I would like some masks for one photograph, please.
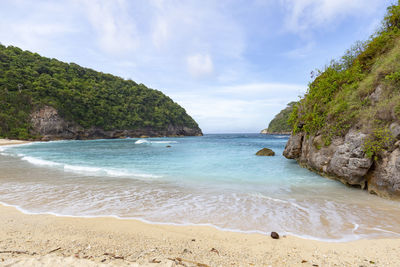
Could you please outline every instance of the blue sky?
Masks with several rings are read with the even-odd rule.
[[[290,101],[297,100],[306,90],[312,70],[322,67],[332,59],[341,56],[355,41],[367,39],[379,26],[387,7],[395,1],[387,0],[197,0],[67,0],[52,1],[2,0],[0,12],[0,42],[5,45],[14,45],[40,54],[127,78],[162,91],[184,107],[206,133],[237,132],[258,132],[267,126],[269,121]]]

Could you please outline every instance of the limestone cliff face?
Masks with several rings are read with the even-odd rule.
[[[393,147],[386,151],[382,152],[378,160],[374,161],[366,156],[362,148],[365,139],[368,135],[356,129],[351,130],[342,138],[335,138],[329,146],[324,146],[322,140],[322,136],[307,136],[303,133],[294,134],[290,138],[283,153],[284,156],[289,159],[295,159],[303,166],[324,176],[338,180],[347,185],[356,186],[383,197],[400,199],[400,125],[394,122],[390,127],[392,134],[397,141]]]
[[[199,136],[203,134],[199,128],[191,128],[183,126],[170,125],[164,130],[157,130],[150,127],[146,128],[131,130],[119,130],[119,129],[108,131],[102,130],[104,129],[94,127],[86,129],[75,123],[66,121],[60,116],[55,108],[49,106],[45,106],[40,109],[35,111],[31,115],[32,132],[37,135],[41,136],[43,140],[75,139],[98,139],[102,138],[106,139],[111,138],[134,137],[147,136],[151,137],[172,136]]]

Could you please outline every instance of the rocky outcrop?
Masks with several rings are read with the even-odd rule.
[[[258,156],[274,156],[275,154],[276,153],[272,150],[268,148],[264,148],[260,150],[255,154]]]
[[[374,161],[366,156],[362,149],[365,138],[367,138],[367,134],[354,129],[348,132],[343,138],[335,138],[329,146],[324,146],[321,135],[313,136],[307,136],[303,133],[294,134],[290,138],[283,153],[286,158],[292,159],[296,159],[300,165],[327,177],[338,180],[345,184],[366,189],[371,193],[390,198],[400,198],[400,141],[397,141],[394,147],[380,154],[378,160]],[[400,125],[392,124],[390,128],[394,137],[399,139],[400,135]]]
[[[100,128],[93,127],[86,129],[75,123],[66,121],[60,116],[55,108],[49,106],[45,106],[31,113],[32,134],[40,136],[41,140],[77,139],[108,139],[113,138],[134,137],[147,136],[151,137],[174,136],[199,136],[203,134],[199,128],[191,128],[183,126],[169,125],[167,129],[161,130],[150,128],[152,127],[130,130],[122,130],[116,129],[107,131]]]
[[[287,143],[284,151],[283,154],[286,158],[291,159],[295,159],[300,158],[300,157],[302,153],[302,144],[304,136],[303,132],[299,134],[296,134],[291,136]]]
[[[389,198],[395,198],[400,199],[400,141],[395,144],[395,148],[393,152],[385,152],[383,157],[379,160],[374,168],[371,172],[367,177],[368,187],[368,191],[375,194]]]

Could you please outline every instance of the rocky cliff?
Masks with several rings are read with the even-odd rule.
[[[392,134],[396,139],[393,145],[390,149],[381,152],[380,157],[375,160],[368,158],[363,150],[363,145],[368,135],[357,129],[352,129],[343,137],[334,138],[329,146],[324,146],[321,135],[312,136],[308,136],[304,133],[298,133],[291,136],[282,155],[289,159],[296,159],[300,165],[327,177],[340,181],[345,184],[367,190],[371,193],[384,197],[400,199],[400,125],[397,123],[392,123],[390,127]]]
[[[154,129],[150,127],[131,130],[105,130],[98,127],[84,128],[76,123],[67,121],[61,117],[56,109],[50,106],[45,106],[31,113],[31,118],[32,132],[41,137],[41,140],[47,141],[47,140],[70,139],[78,139],[82,140],[87,139],[102,139],[147,136],[151,137],[174,136],[201,136],[202,134],[201,130],[197,127],[192,128],[184,126],[169,125],[165,130]]]
[[[339,59],[333,61],[323,69],[312,73],[314,80],[310,83],[306,95],[294,106],[289,118],[292,127],[292,134],[283,153],[285,157],[296,160],[303,166],[320,174],[340,181],[345,184],[367,190],[371,193],[388,198],[400,199],[400,0],[399,3],[389,7],[382,23],[382,27],[365,42],[358,42]]]

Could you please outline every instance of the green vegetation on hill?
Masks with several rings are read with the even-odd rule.
[[[281,110],[274,118],[269,124],[267,129],[268,133],[274,133],[291,132],[292,128],[288,121],[289,117],[293,110],[293,106],[298,102],[290,102],[285,109]]]
[[[187,114],[185,110],[166,96],[162,92],[148,88],[142,84],[138,84],[131,80],[126,80],[112,75],[99,72],[72,63],[68,64],[57,60],[48,58],[11,46],[6,47],[0,44],[0,137],[25,139],[33,137],[30,131],[30,115],[32,111],[45,105],[53,106],[65,120],[74,122],[85,128],[98,127],[107,130],[115,129],[126,130],[145,128],[151,128],[155,130],[164,130],[170,125],[175,125],[197,128],[197,123]]]
[[[345,135],[351,127],[356,127],[371,134],[371,139],[366,142],[364,149],[370,157],[388,146],[383,146],[384,141],[390,139],[386,133],[389,125],[395,121],[400,121],[400,2],[396,5],[390,6],[379,30],[365,42],[358,42],[350,49],[339,60],[335,60],[323,70],[316,70],[315,79],[309,84],[308,91],[295,107],[289,119],[295,133],[302,131],[310,135],[320,134],[324,137],[325,145],[329,145],[333,137]],[[374,145],[380,143],[379,149]]]

